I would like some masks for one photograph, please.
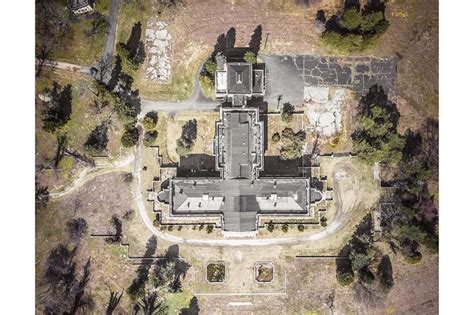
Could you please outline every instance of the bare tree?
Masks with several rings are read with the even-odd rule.
[[[93,37],[98,35],[106,31],[109,25],[109,22],[106,16],[98,12],[97,11],[94,15],[94,20],[92,21],[91,28],[87,30],[85,30],[85,34],[90,37]]]
[[[85,235],[88,227],[87,222],[85,219],[81,218],[74,218],[76,219],[69,220],[67,223],[67,230],[70,240],[75,244],[77,244],[81,238]]]
[[[329,293],[330,294],[326,297],[325,302],[326,306],[327,305],[329,309],[331,314],[333,314],[334,310],[335,292],[334,290]]]

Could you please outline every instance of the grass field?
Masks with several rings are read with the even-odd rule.
[[[77,16],[71,23],[69,32],[61,42],[60,47],[53,57],[55,60],[64,61],[85,66],[91,65],[101,57],[104,46],[106,30],[101,33],[93,37],[87,36],[85,32],[90,29],[93,21],[92,13]],[[107,17],[110,0],[96,0],[95,12],[99,12]]]

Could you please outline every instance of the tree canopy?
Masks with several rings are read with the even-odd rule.
[[[46,131],[53,132],[64,125],[69,121],[72,110],[72,86],[69,84],[63,87],[58,82],[54,81],[52,87],[44,90],[45,99],[44,103],[44,107],[41,111],[41,115],[43,123],[43,127]]]
[[[376,85],[371,87],[368,93],[363,97],[359,103],[357,118],[357,127],[352,136],[354,151],[361,159],[369,163],[380,162],[384,162],[396,164],[402,159],[402,151],[405,144],[405,140],[397,131],[399,113],[395,104],[389,101],[382,87]]]

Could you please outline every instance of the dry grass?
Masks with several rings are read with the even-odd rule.
[[[167,154],[172,162],[179,162],[180,158],[176,151],[177,146],[176,141],[180,138],[183,124],[184,125],[188,120],[197,119],[197,138],[191,152],[193,154],[212,154],[212,144],[215,134],[215,123],[219,118],[219,113],[185,112],[184,113],[180,113],[173,117],[167,117],[166,136],[166,148]],[[160,150],[161,152],[165,150]]]
[[[109,127],[108,136],[107,155],[112,158],[118,158],[121,154],[121,146],[120,139],[123,128],[116,118],[111,105],[107,107],[99,114],[95,113],[90,106],[94,96],[90,90],[92,87],[92,78],[81,74],[57,71],[46,78],[42,77],[36,80],[36,95],[42,92],[45,87],[51,87],[54,80],[63,85],[72,84],[72,113],[69,121],[55,133],[67,133],[67,147],[85,155],[84,144],[92,130],[103,121],[110,117],[112,118]],[[35,119],[36,126],[35,139],[36,149],[36,165],[46,164],[53,159],[56,153],[57,142],[56,135],[43,130],[41,119],[41,110],[43,107],[42,101],[36,96],[35,103],[36,116]],[[40,176],[43,184],[50,187],[62,185],[72,178],[82,167],[74,163],[73,167],[64,171],[60,170],[58,176],[50,170],[43,171]]]
[[[281,119],[281,115],[277,114],[273,115],[267,115],[268,119],[268,122],[266,126],[267,130],[267,139],[268,147],[265,153],[266,156],[280,156],[281,141],[273,142],[272,138],[275,133],[279,133],[281,140],[282,132],[285,128],[291,128],[295,133],[301,130],[304,130],[304,114],[294,114],[293,119],[289,122],[285,122]],[[261,116],[261,121],[263,118]]]

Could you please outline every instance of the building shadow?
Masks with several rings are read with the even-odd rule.
[[[260,177],[309,177],[311,171],[310,168],[311,166],[310,155],[303,155],[303,157],[298,159],[290,160],[283,160],[278,156],[264,156],[264,170],[259,173]]]
[[[220,172],[215,169],[215,156],[211,155],[203,154],[192,154],[180,157],[179,166],[177,170],[177,177],[220,177]]]

